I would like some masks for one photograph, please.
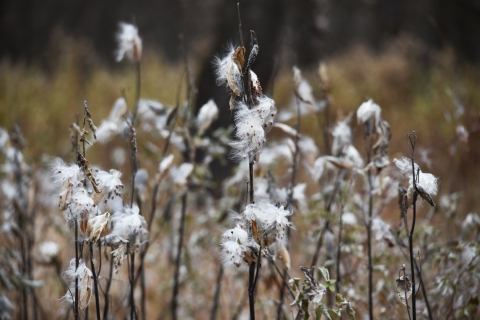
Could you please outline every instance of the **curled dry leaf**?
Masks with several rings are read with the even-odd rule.
[[[130,241],[126,240],[120,236],[115,234],[110,234],[105,236],[100,239],[103,246],[113,247],[117,247],[122,244],[126,244]]]
[[[412,292],[412,284],[409,277],[407,276],[402,276],[396,279],[396,284],[397,294],[399,298],[404,305],[406,305],[406,299],[407,299],[411,296]]]

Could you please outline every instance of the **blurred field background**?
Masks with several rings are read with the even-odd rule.
[[[445,243],[459,235],[461,222],[467,214],[478,211],[480,203],[480,148],[480,40],[480,9],[475,2],[464,0],[456,4],[446,1],[428,1],[422,4],[392,1],[364,1],[347,6],[346,2],[312,1],[246,1],[241,3],[244,34],[251,29],[257,32],[260,47],[258,74],[266,93],[272,93],[278,110],[289,107],[293,102],[292,66],[297,65],[314,88],[316,97],[321,97],[318,69],[320,60],[327,64],[331,85],[332,111],[329,118],[330,124],[356,110],[361,103],[372,97],[382,108],[383,118],[390,123],[392,134],[389,153],[391,159],[407,154],[406,134],[414,129],[418,133],[418,162],[425,171],[433,173],[440,178],[440,192],[436,199],[457,192],[462,194],[452,215],[437,205],[431,224],[441,232],[437,240]],[[68,129],[86,100],[97,124],[108,115],[115,100],[124,93],[131,109],[134,101],[135,71],[128,63],[114,63],[113,53],[115,49],[114,34],[119,21],[136,22],[146,50],[142,62],[142,98],[157,100],[168,106],[174,105],[184,66],[185,42],[187,55],[199,91],[195,103],[196,109],[213,97],[222,111],[213,127],[226,127],[231,123],[227,97],[224,88],[217,88],[211,71],[211,59],[229,40],[238,44],[238,28],[236,24],[236,2],[215,0],[192,2],[103,2],[99,4],[74,2],[72,8],[59,8],[60,4],[54,1],[39,3],[28,1],[22,6],[16,1],[8,1],[3,4],[0,35],[0,126],[9,130],[17,123],[26,139],[25,158],[34,168],[42,166],[47,158],[57,156],[73,161]],[[215,279],[219,263],[214,250],[209,250],[201,259],[187,263],[189,276],[182,300],[186,318],[208,318]],[[168,282],[173,270],[170,263],[162,259],[168,250],[159,246],[152,249],[147,276],[150,282],[163,284],[148,286],[149,318],[165,315],[170,293]],[[203,232],[197,219],[202,213],[195,213],[187,222],[186,242],[206,239],[205,229],[217,238],[200,241],[193,246],[201,251],[204,245],[215,246],[224,228],[210,221]],[[115,167],[114,146],[125,143],[118,139],[105,146],[93,146],[89,161],[105,168]],[[138,138],[142,164],[153,175],[158,160],[153,147],[162,148],[165,141],[146,139]],[[315,117],[306,115],[302,120],[301,132],[312,136],[324,155],[323,139]],[[62,295],[62,283],[56,280],[56,287],[41,288],[44,309]],[[49,233],[46,227],[39,234],[38,241],[61,239],[60,232]],[[397,221],[398,211],[395,203],[383,212],[386,221]],[[218,319],[231,317],[234,306],[222,306]],[[467,139],[461,140],[456,134],[458,125],[463,125],[470,133]],[[50,212],[39,218],[39,225],[48,226],[55,212]],[[125,186],[129,184],[129,161],[122,168]],[[63,262],[70,256],[68,242],[62,245]],[[273,129],[267,137],[274,141],[282,134]],[[354,143],[363,155],[361,133]],[[54,272],[40,270],[38,275],[56,276]],[[318,192],[311,182],[306,195]],[[298,181],[307,180],[308,172],[301,172]],[[309,222],[296,221],[298,228],[307,227]],[[421,208],[420,221],[427,212],[428,208]],[[302,252],[295,252],[291,257],[301,259]],[[223,174],[217,177],[213,176],[218,187]],[[245,292],[230,293],[240,299]],[[358,306],[360,315],[366,311]]]

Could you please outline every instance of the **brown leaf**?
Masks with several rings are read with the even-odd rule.
[[[285,247],[284,245],[279,243],[278,245],[279,247],[278,254],[280,259],[284,264],[287,270],[289,270],[291,267],[291,263],[290,256],[288,251]]]

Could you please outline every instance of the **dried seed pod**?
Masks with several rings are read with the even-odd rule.
[[[397,294],[399,298],[404,305],[406,305],[406,299],[407,299],[411,296],[412,292],[412,284],[409,276],[402,276],[396,279],[396,284]]]
[[[242,70],[245,62],[245,56],[244,58],[245,52],[245,48],[241,46],[238,46],[232,55],[232,59],[239,69],[240,70]]]
[[[86,158],[79,152],[77,154],[77,160],[79,164],[84,170],[84,171],[91,183],[93,188],[94,189],[96,193],[100,193],[100,190],[98,189],[98,185],[94,177],[91,166]]]
[[[79,295],[79,305],[78,303],[79,309],[83,310],[87,308],[89,303],[91,299],[93,282],[93,277],[86,269],[85,272],[83,276],[83,283],[80,290]]]
[[[432,206],[435,206],[435,204],[431,196],[427,193],[423,187],[418,184],[416,184],[415,187],[417,193]]]
[[[89,125],[89,126],[93,133],[95,139],[97,139],[96,134],[97,127],[95,126],[93,122],[91,113],[90,113],[88,108],[87,101],[84,101],[85,113],[86,119]]]
[[[88,230],[90,234],[89,238],[91,242],[92,241],[96,242],[106,230],[110,215],[107,211],[106,213],[102,215],[96,216],[88,221]]]

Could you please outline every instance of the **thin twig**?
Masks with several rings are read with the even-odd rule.
[[[368,257],[369,285],[368,289],[369,305],[369,316],[370,320],[373,320],[373,272],[372,249],[371,239],[372,227],[373,199],[373,187],[371,169],[370,167],[367,172],[368,182],[368,210],[367,233],[367,251]],[[371,163],[371,155],[373,140],[373,135],[371,135],[369,144],[367,148],[367,163]]]
[[[413,133],[407,135],[411,150],[412,175],[413,183],[412,181],[413,193],[413,215],[411,229],[409,235],[409,242],[410,262],[412,281],[412,291],[414,294],[416,289],[415,286],[415,269],[414,264],[415,258],[413,252],[413,235],[415,226],[416,218],[416,202],[417,198],[416,185],[416,178],[414,157],[416,138],[417,137],[415,132],[411,132]],[[416,320],[416,296],[412,293],[412,316],[413,320]]]
[[[183,243],[183,236],[184,232],[186,211],[187,203],[187,198],[188,192],[187,194],[187,190],[182,197],[182,202],[180,222],[179,233],[179,238],[177,248],[177,254],[175,266],[175,270],[174,279],[172,299],[171,303],[171,307],[172,319],[177,319],[177,313],[176,315],[177,305],[177,299],[179,288],[180,266],[181,258]]]
[[[91,241],[90,244],[90,255],[91,269],[93,277],[94,285],[94,291],[96,306],[96,310],[97,320],[101,320],[100,313],[100,304],[99,300],[98,283],[98,279],[94,264],[93,241]]]
[[[220,267],[217,278],[213,304],[212,309],[210,316],[210,320],[215,320],[218,307],[219,303],[220,293],[221,285],[221,281],[223,276],[224,270],[223,265],[220,265]]]

